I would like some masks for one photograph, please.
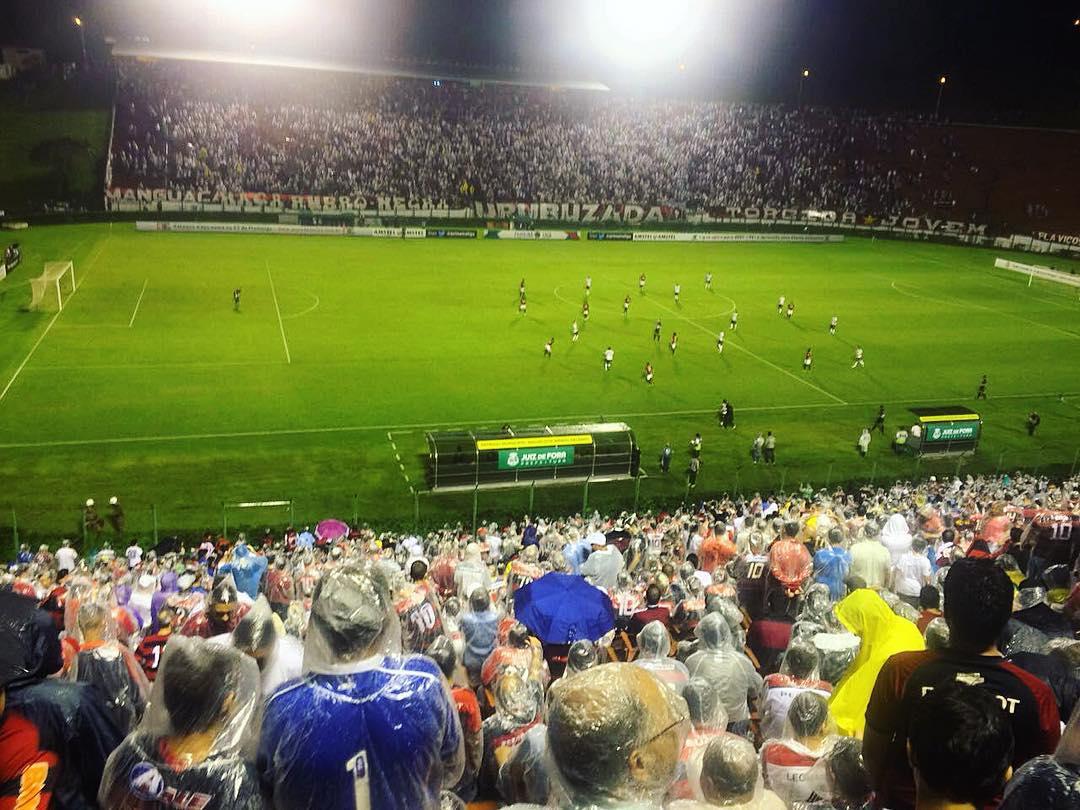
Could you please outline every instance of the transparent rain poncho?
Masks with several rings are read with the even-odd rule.
[[[833,612],[833,601],[829,586],[821,583],[815,583],[806,590],[802,604],[792,629],[792,637],[812,636],[821,633],[843,632],[843,628]]]
[[[100,694],[106,711],[123,734],[132,731],[142,716],[150,689],[149,682],[130,648],[118,641],[114,614],[115,606],[109,601],[91,601],[87,593],[82,599],[68,601],[68,615],[75,613],[74,626],[68,635],[79,644],[68,671],[69,680],[92,684]]]
[[[639,633],[636,641],[638,652],[633,664],[651,672],[670,688],[681,694],[690,677],[688,668],[685,664],[671,657],[671,638],[668,630],[662,622],[655,620],[647,624]]]
[[[456,593],[463,599],[468,599],[477,588],[490,589],[491,582],[487,566],[483,561],[479,545],[475,543],[469,543],[465,550],[464,559],[457,564],[453,574]]]
[[[658,808],[663,795],[676,775],[678,759],[689,725],[686,702],[644,670],[624,663],[612,663],[590,669],[566,680],[562,688],[552,691],[547,720],[551,789],[559,807],[579,810],[596,807]]]
[[[253,606],[237,625],[232,633],[210,639],[234,647],[254,660],[259,668],[263,699],[269,697],[277,687],[289,680],[299,677],[303,671],[303,645],[298,639],[281,631],[275,616],[265,596],[260,595]]]
[[[698,777],[699,786],[692,800],[677,800],[666,805],[667,810],[708,810],[715,807],[728,807],[738,810],[781,810],[784,806],[774,794],[765,790],[761,776],[759,758],[750,741],[728,734],[712,738],[699,756],[700,770]]]
[[[730,723],[739,723],[749,719],[748,699],[758,694],[762,684],[762,679],[746,656],[736,652],[732,644],[730,630],[722,615],[710,612],[703,618],[696,631],[699,641],[698,650],[687,660],[686,665],[691,678],[699,677],[719,689]]]
[[[948,625],[943,617],[937,617],[930,621],[927,625],[924,632],[925,645],[928,650],[942,651],[947,650],[949,645],[950,633]]]
[[[1074,810],[1080,806],[1080,703],[1069,720],[1053,756],[1039,756],[1029,761],[1018,770],[1007,784],[1000,810],[1027,810],[1032,807],[1041,810]]]
[[[761,709],[761,733],[763,738],[778,738],[783,734],[791,703],[800,694],[809,691],[819,695],[827,700],[831,696],[832,686],[820,678],[820,664],[821,658],[817,649],[809,638],[803,637],[792,641],[785,653],[778,673],[765,678],[762,692]]]
[[[790,705],[784,731],[780,738],[767,739],[761,749],[765,785],[774,792],[790,806],[795,802],[810,801],[813,797],[828,795],[827,773],[824,760],[835,741],[835,726],[830,715],[827,698],[812,691],[805,691],[794,698]]]
[[[262,806],[257,776],[253,764],[242,755],[251,742],[259,704],[258,672],[255,663],[237,651],[199,639],[172,636],[166,646],[144,722],[109,757],[97,796],[102,807],[164,807],[202,795],[223,810],[256,810]]]
[[[524,673],[510,668],[503,673],[493,688],[495,713],[483,722],[484,751],[481,772],[481,784],[490,789],[497,785],[500,768],[513,757],[528,730],[540,723],[544,695],[529,683]]]
[[[274,806],[297,809],[369,807],[431,810],[438,807],[440,791],[456,785],[464,768],[464,749],[457,709],[442,674],[435,662],[425,656],[401,656],[400,630],[387,583],[377,568],[346,564],[325,573],[315,591],[303,660],[307,676],[278,690],[265,704],[258,763],[264,787]]]
[[[594,667],[598,664],[598,651],[596,645],[588,639],[580,639],[569,646],[565,675],[572,675]]]
[[[682,694],[687,704],[691,726],[681,752],[677,777],[667,794],[668,800],[699,798],[703,797],[700,785],[701,762],[705,747],[715,738],[727,735],[728,718],[719,689],[699,677],[689,681]]]

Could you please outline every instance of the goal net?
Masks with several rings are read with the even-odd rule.
[[[45,264],[43,273],[30,281],[32,296],[29,309],[45,311],[57,311],[61,310],[68,297],[75,291],[75,280],[73,263],[69,261],[49,262]]]

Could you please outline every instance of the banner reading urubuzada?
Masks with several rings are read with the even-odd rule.
[[[572,465],[574,461],[574,446],[568,447],[544,447],[532,449],[522,449],[502,450],[498,451],[498,470],[509,470],[525,468],[551,467]]]

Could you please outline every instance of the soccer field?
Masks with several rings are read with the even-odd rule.
[[[868,481],[955,471],[958,462],[895,458],[888,446],[895,428],[912,423],[910,405],[970,405],[981,373],[990,377],[982,445],[961,471],[1033,468],[1068,474],[1080,445],[1080,301],[1075,290],[993,268],[994,251],[859,239],[828,245],[449,241],[139,233],[129,224],[33,228],[20,234],[24,262],[0,287],[0,508],[0,548],[8,552],[13,516],[23,536],[79,534],[82,500],[121,496],[130,529],[147,540],[155,519],[160,533],[221,528],[224,502],[291,500],[299,524],[333,515],[379,525],[411,526],[423,477],[424,429],[449,425],[520,425],[603,419],[629,422],[643,449],[642,503],[673,502],[685,495],[686,444],[698,429],[705,438],[697,497],[717,492]],[[61,313],[28,313],[29,281],[48,260],[73,259],[79,287]],[[420,496],[423,523],[471,518],[472,498],[468,495]],[[481,493],[480,517],[505,518],[528,508],[528,492]],[[535,512],[578,510],[581,486],[535,490]],[[589,488],[589,508],[633,504],[633,484],[602,484]],[[854,450],[859,431],[872,422],[879,403],[887,407],[887,429],[862,460]],[[752,466],[748,450],[757,431],[777,435],[777,466]],[[230,513],[230,522],[280,524],[288,513],[267,509]],[[714,415],[722,397],[734,404],[738,429],[721,431]],[[737,305],[740,325],[718,355],[715,339]],[[655,460],[667,439],[677,450],[671,473],[661,477]],[[580,320],[586,274],[593,276],[589,322]],[[775,314],[780,294],[797,305],[791,322]],[[1034,408],[1043,416],[1037,435],[1028,437],[1024,418]],[[528,314],[518,315],[518,282],[527,280]],[[866,368],[850,368],[856,343],[865,349]],[[609,345],[616,351],[612,371],[602,371],[602,352]],[[655,366],[655,385],[641,379],[646,360]],[[807,347],[815,352],[812,372],[800,369]],[[240,312],[233,311],[232,289],[243,288]],[[664,323],[661,343],[651,340],[656,318]],[[554,357],[545,360],[542,346],[554,335]],[[581,340],[570,343],[570,325],[578,318]],[[840,318],[836,337],[826,331],[832,314]],[[675,356],[667,348],[672,331],[680,335]],[[646,294],[637,293],[639,274],[647,274]],[[704,290],[705,272],[714,273],[713,291]],[[671,294],[675,282],[683,285],[680,305]]]

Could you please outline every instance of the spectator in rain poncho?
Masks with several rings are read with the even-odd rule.
[[[1027,626],[1033,628],[1051,638],[1074,638],[1072,625],[1067,618],[1050,607],[1047,600],[1047,590],[1041,586],[1020,589],[1017,599],[1018,609],[1014,611],[1013,618]]]
[[[231,632],[242,617],[247,612],[248,606],[242,603],[232,575],[227,575],[213,586],[206,606],[201,610],[189,616],[179,630],[179,635],[207,638]]]
[[[436,662],[443,674],[449,688],[457,710],[463,734],[465,755],[465,766],[460,780],[451,791],[463,801],[468,802],[474,800],[477,790],[477,782],[483,754],[483,740],[481,712],[475,691],[456,684],[462,674],[459,670],[459,658],[453,645],[446,637],[438,637],[424,653]]]
[[[821,583],[816,583],[807,589],[802,607],[792,631],[793,638],[812,637],[819,633],[843,632],[844,628],[835,617],[833,601],[829,587]]]
[[[863,537],[853,544],[850,549],[851,563],[849,574],[861,579],[865,587],[877,591],[886,587],[889,580],[892,563],[891,554],[882,544],[876,534],[876,529],[872,523],[867,523],[863,530]]]
[[[258,760],[263,789],[272,805],[291,809],[352,810],[360,804],[383,810],[436,810],[441,790],[457,784],[464,768],[464,751],[458,714],[438,666],[425,656],[400,656],[400,631],[387,583],[376,570],[349,565],[329,571],[317,585],[306,642],[304,665],[310,674],[279,689],[266,703]]]
[[[1053,756],[1040,756],[1033,759],[1016,771],[1006,787],[1003,801],[999,806],[999,810],[1028,810],[1033,807],[1042,810],[1074,810],[1080,806],[1080,705],[1073,712]]]
[[[607,544],[607,538],[600,532],[590,536],[593,550],[589,557],[580,567],[580,573],[596,586],[604,590],[609,590],[616,587],[619,573],[624,569],[624,561],[622,555],[615,546]]]
[[[495,713],[483,722],[484,753],[481,769],[481,787],[488,792],[496,788],[500,769],[513,755],[522,742],[526,733],[541,722],[542,695],[527,682],[526,674],[510,669],[503,673],[494,687]]]
[[[764,739],[779,738],[784,731],[790,705],[797,696],[809,690],[827,700],[832,696],[832,686],[819,678],[819,652],[808,639],[795,639],[787,650],[779,672],[765,677],[760,705],[761,711],[761,734]]]
[[[149,628],[153,620],[153,602],[157,584],[156,578],[150,574],[142,574],[137,580],[127,601],[127,606],[136,619],[140,628]]]
[[[581,639],[570,645],[567,656],[567,662],[564,677],[579,673],[597,666],[599,656],[597,647],[594,643],[586,639]]]
[[[729,628],[722,616],[716,613],[709,613],[698,626],[699,649],[685,662],[691,678],[700,677],[719,690],[728,718],[729,730],[737,734],[745,734],[749,726],[749,711],[748,700],[757,696],[762,684],[762,679],[745,655],[736,652],[732,644]]]
[[[260,583],[267,569],[268,563],[265,557],[251,552],[246,543],[241,542],[237,544],[233,552],[232,559],[219,567],[218,573],[223,575],[231,573],[238,590],[253,600],[258,596]]]
[[[764,783],[787,803],[812,800],[829,794],[825,768],[821,760],[827,755],[835,740],[826,697],[811,691],[804,691],[791,702],[783,736],[766,740],[761,749]]]
[[[527,674],[530,680],[543,687],[547,685],[548,679],[542,648],[538,640],[532,638],[524,624],[514,621],[505,630],[499,632],[500,642],[487,657],[481,669],[481,682],[487,688],[491,688],[505,669],[512,667]]]
[[[265,597],[260,596],[250,611],[241,619],[232,633],[212,638],[212,642],[223,644],[234,647],[254,660],[259,668],[262,698],[268,698],[281,684],[300,676],[303,671],[303,645],[298,639],[283,632]]]
[[[847,576],[851,566],[851,556],[844,546],[844,535],[840,528],[834,527],[829,529],[828,534],[829,545],[816,552],[813,559],[815,581],[827,586],[833,601],[842,599],[845,594],[844,580]]]
[[[827,788],[827,796],[814,801],[797,803],[794,807],[798,810],[871,810],[873,793],[870,783],[870,777],[862,757],[861,741],[848,737],[841,737],[836,739],[832,747],[823,759]]]
[[[836,616],[848,631],[859,637],[860,645],[857,656],[845,675],[836,685],[831,702],[831,710],[839,732],[846,735],[861,735],[865,722],[865,711],[879,671],[889,657],[897,652],[924,649],[923,638],[914,624],[895,615],[879,595],[868,589],[858,589],[835,606]]]
[[[666,627],[659,621],[652,621],[646,625],[638,635],[636,642],[638,652],[633,664],[648,670],[676,692],[681,694],[690,676],[686,665],[670,656],[671,650],[671,637]]]
[[[668,800],[696,798],[702,798],[700,784],[701,760],[705,747],[715,738],[727,735],[727,717],[719,691],[713,686],[701,679],[692,679],[683,691],[683,696],[687,703],[691,725],[680,754],[678,774],[667,795]]]
[[[901,556],[912,549],[912,535],[906,519],[900,514],[893,514],[887,521],[881,532],[881,543],[890,554],[893,567],[899,562]]]
[[[30,807],[90,808],[96,805],[96,793],[107,757],[120,743],[123,736],[104,709],[101,695],[91,686],[50,677],[61,669],[62,659],[56,627],[50,617],[38,608],[35,600],[0,590],[0,742],[0,768],[9,788],[18,788],[24,780],[34,784],[42,774],[42,759],[45,763],[47,779],[38,794],[30,796]],[[13,806],[18,789],[0,799],[4,806]]]
[[[167,604],[171,597],[179,591],[178,576],[173,570],[167,570],[159,577],[158,588],[153,595],[151,603],[151,615],[150,632],[158,632],[158,619],[159,611]]]
[[[482,588],[486,591],[490,591],[490,576],[487,568],[482,559],[480,546],[475,543],[469,543],[466,547],[464,557],[457,565],[454,570],[454,583],[458,596],[463,599],[470,599],[477,588]]]
[[[619,662],[591,668],[568,679],[560,689],[551,691],[547,736],[554,805],[562,810],[582,810],[595,807],[658,810],[664,793],[674,778],[689,719],[685,702],[642,669]],[[516,810],[537,807],[533,805],[515,805]]]
[[[149,691],[149,683],[131,650],[118,642],[108,607],[104,604],[87,601],[73,601],[68,604],[77,611],[74,634],[79,643],[79,649],[68,675],[72,680],[93,685],[104,699],[106,709],[119,729],[124,733],[130,732],[141,718]]]
[[[469,610],[461,616],[460,623],[465,645],[462,660],[469,677],[470,684],[480,685],[483,664],[495,649],[498,631],[499,617],[493,606],[487,590],[477,586],[469,596]]]
[[[679,800],[668,805],[666,810],[708,810],[715,807],[722,807],[734,810],[785,810],[785,803],[772,791],[764,788],[760,772],[759,758],[752,745],[746,740],[730,735],[714,738],[704,750],[701,759],[700,783],[702,800]]]
[[[182,797],[199,800],[207,810],[257,810],[263,806],[255,769],[241,752],[250,741],[258,704],[258,674],[255,664],[236,651],[198,639],[175,637],[169,641],[154,689],[151,709],[137,731],[128,736],[108,760],[97,797],[102,807],[119,808],[170,806]]]

